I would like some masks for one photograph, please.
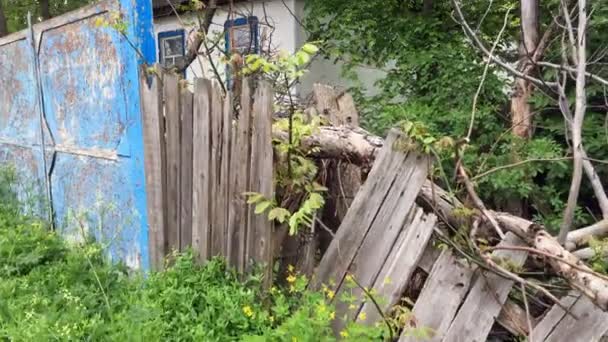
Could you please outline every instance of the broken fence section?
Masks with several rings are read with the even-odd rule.
[[[350,320],[368,324],[377,324],[390,315],[395,305],[403,304],[402,298],[417,268],[428,274],[412,308],[412,322],[409,327],[426,327],[431,334],[425,341],[462,342],[487,340],[493,326],[497,323],[503,325],[507,330],[521,335],[521,330],[529,328],[509,315],[522,310],[519,305],[508,298],[510,291],[518,284],[477,267],[460,258],[450,249],[439,251],[434,246],[433,232],[438,228],[436,215],[425,212],[415,204],[415,199],[425,182],[429,164],[427,159],[413,152],[405,152],[393,147],[400,134],[393,131],[389,135],[383,149],[377,159],[368,178],[355,198],[332,242],[322,259],[311,285],[315,288],[335,292],[336,318],[332,324],[337,335]],[[595,307],[587,298],[576,296],[564,298],[565,303],[579,319],[567,314],[558,306],[554,306],[544,318],[533,320],[532,341],[600,341],[608,331],[608,314]],[[526,252],[497,250],[493,256],[509,259],[514,266],[522,266],[527,258]],[[404,326],[398,341],[418,341],[409,328]],[[502,244],[516,246],[524,243],[510,232]],[[377,299],[374,304],[369,298],[370,294]]]
[[[182,251],[190,247],[202,261],[218,255],[225,258],[241,272],[253,261],[272,265],[272,224],[265,216],[255,215],[246,202],[245,192],[254,192],[273,198],[273,154],[271,134],[273,93],[269,85],[263,81],[255,85],[245,80],[240,97],[238,119],[232,94],[223,95],[218,85],[206,79],[195,79],[192,92],[185,81],[175,74],[162,72],[142,77],[142,105],[144,113],[144,126],[146,182],[148,191],[148,212],[150,224],[149,246],[152,263],[156,269],[162,268],[165,256],[173,251]]]

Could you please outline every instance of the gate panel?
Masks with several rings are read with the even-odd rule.
[[[42,91],[46,153],[55,224],[68,238],[80,240],[85,232],[94,235],[107,249],[109,255],[116,259],[121,259],[134,268],[148,268],[148,231],[143,153],[143,141],[139,95],[139,73],[141,64],[155,62],[155,50],[152,32],[152,8],[150,0],[107,0],[33,26],[33,47],[25,31],[0,39],[0,162],[14,162],[19,171],[25,173],[36,186],[40,195],[44,195],[45,174],[42,165],[40,129],[37,89],[39,83]],[[123,32],[98,24],[110,21],[118,13],[127,26],[127,31]],[[39,59],[40,83],[36,81],[34,55]]]

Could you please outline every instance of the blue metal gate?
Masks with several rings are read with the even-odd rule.
[[[13,163],[27,188],[21,189],[21,196],[45,198],[48,187],[54,223],[68,238],[79,239],[91,233],[106,247],[110,256],[124,260],[130,267],[147,269],[149,265],[142,123],[139,95],[139,73],[143,63],[153,63],[156,55],[152,32],[152,11],[151,0],[107,0],[33,26],[32,30],[19,32],[0,39],[0,163]],[[128,26],[125,32],[98,23],[111,21],[119,17]],[[46,166],[41,157],[45,151]],[[46,209],[41,206],[37,211],[42,212]]]

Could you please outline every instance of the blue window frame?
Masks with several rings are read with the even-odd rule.
[[[159,54],[159,62],[166,67],[170,67],[175,65],[184,58],[185,52],[185,35],[184,30],[176,30],[172,31],[161,32],[158,34]]]
[[[259,23],[258,18],[254,16],[244,17],[226,21],[224,25],[225,39],[225,45],[226,51],[230,54],[237,53],[244,57],[250,54],[258,54],[260,49],[259,44]],[[229,89],[231,87],[231,73],[230,66],[227,64],[226,71],[226,83]]]

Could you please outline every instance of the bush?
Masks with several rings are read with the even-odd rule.
[[[70,245],[39,220],[21,215],[11,186],[5,183],[14,181],[14,177],[7,176],[0,180],[0,195],[6,200],[0,208],[0,340],[15,341],[81,340],[100,341],[324,341],[335,340],[331,327],[336,312],[328,300],[334,296],[329,291],[317,292],[306,290],[307,279],[290,268],[284,286],[264,291],[260,275],[242,279],[220,259],[215,259],[202,266],[197,264],[191,252],[173,255],[171,265],[163,272],[144,274],[134,273],[123,265],[109,263],[105,257],[106,253],[100,245],[92,242]],[[352,323],[343,334],[368,341],[372,336],[379,337],[384,333],[383,327],[367,327]]]

